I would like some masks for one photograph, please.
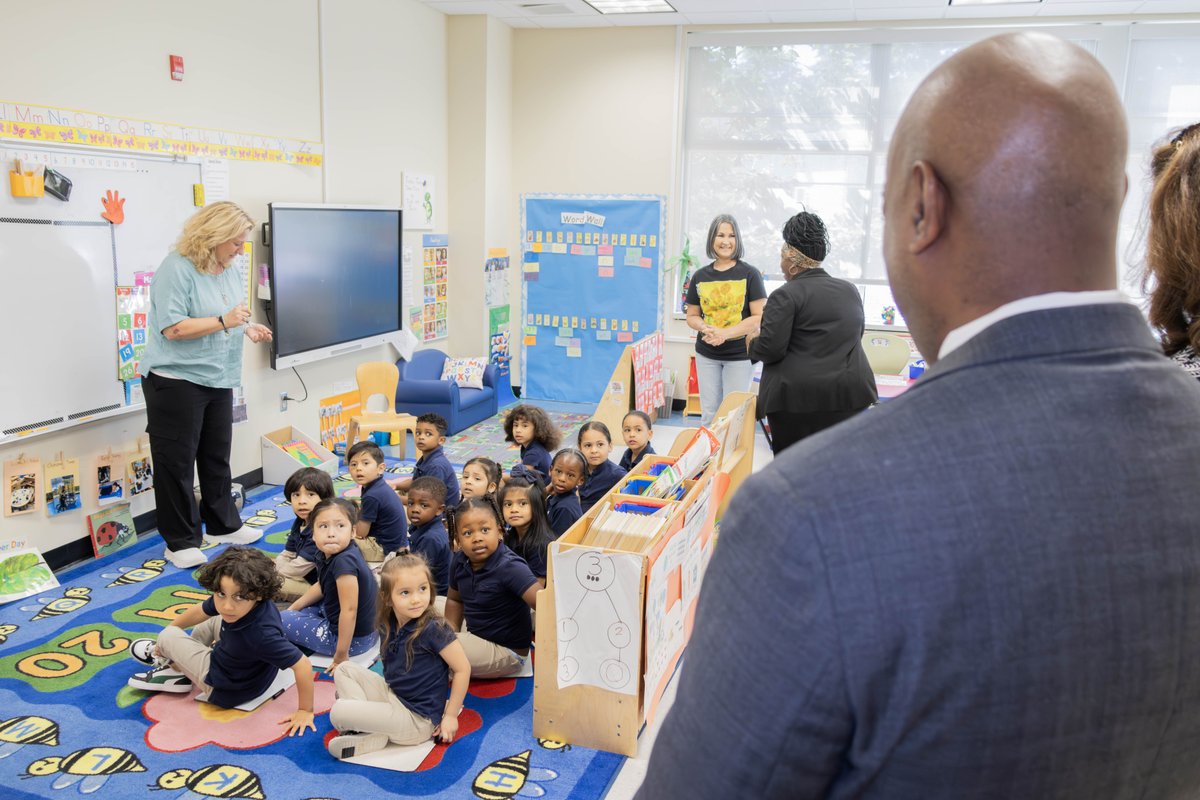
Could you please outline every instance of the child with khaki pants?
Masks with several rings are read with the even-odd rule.
[[[380,635],[384,672],[382,676],[350,661],[340,663],[334,671],[337,698],[330,712],[331,721],[339,733],[328,742],[329,752],[337,759],[347,758],[381,749],[391,743],[413,746],[436,736],[446,743],[454,740],[470,677],[470,667],[460,642],[435,608],[436,583],[426,561],[418,554],[403,553],[385,562],[380,575]],[[452,682],[448,699],[446,687],[451,674]]]

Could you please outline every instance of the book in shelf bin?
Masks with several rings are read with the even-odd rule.
[[[308,443],[301,440],[294,440],[281,446],[281,448],[293,458],[305,466],[312,467],[318,467],[322,464],[322,460],[318,454],[314,451]]]
[[[129,504],[123,503],[106,508],[87,516],[88,530],[96,557],[98,558],[134,544],[138,539]]]

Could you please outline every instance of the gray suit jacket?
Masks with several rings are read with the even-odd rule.
[[[1161,354],[1133,306],[1097,305],[1022,314],[995,324],[941,361],[904,395],[796,445],[744,484],[730,506],[702,592],[694,636],[686,654],[677,698],[657,738],[640,798],[1154,798],[1200,797],[1200,528],[1193,505],[1200,468],[1200,386]]]

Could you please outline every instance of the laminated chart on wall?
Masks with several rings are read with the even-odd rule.
[[[523,397],[574,402],[597,402],[625,346],[657,330],[661,316],[661,266],[664,225],[664,198],[656,195],[529,195],[522,195],[522,255],[523,316],[518,322],[521,331]]]

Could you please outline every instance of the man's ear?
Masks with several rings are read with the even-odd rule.
[[[946,189],[930,162],[921,160],[914,163],[911,174],[914,190],[914,204],[912,208],[912,233],[908,248],[910,253],[917,254],[931,246],[939,239],[945,224],[946,199]]]

